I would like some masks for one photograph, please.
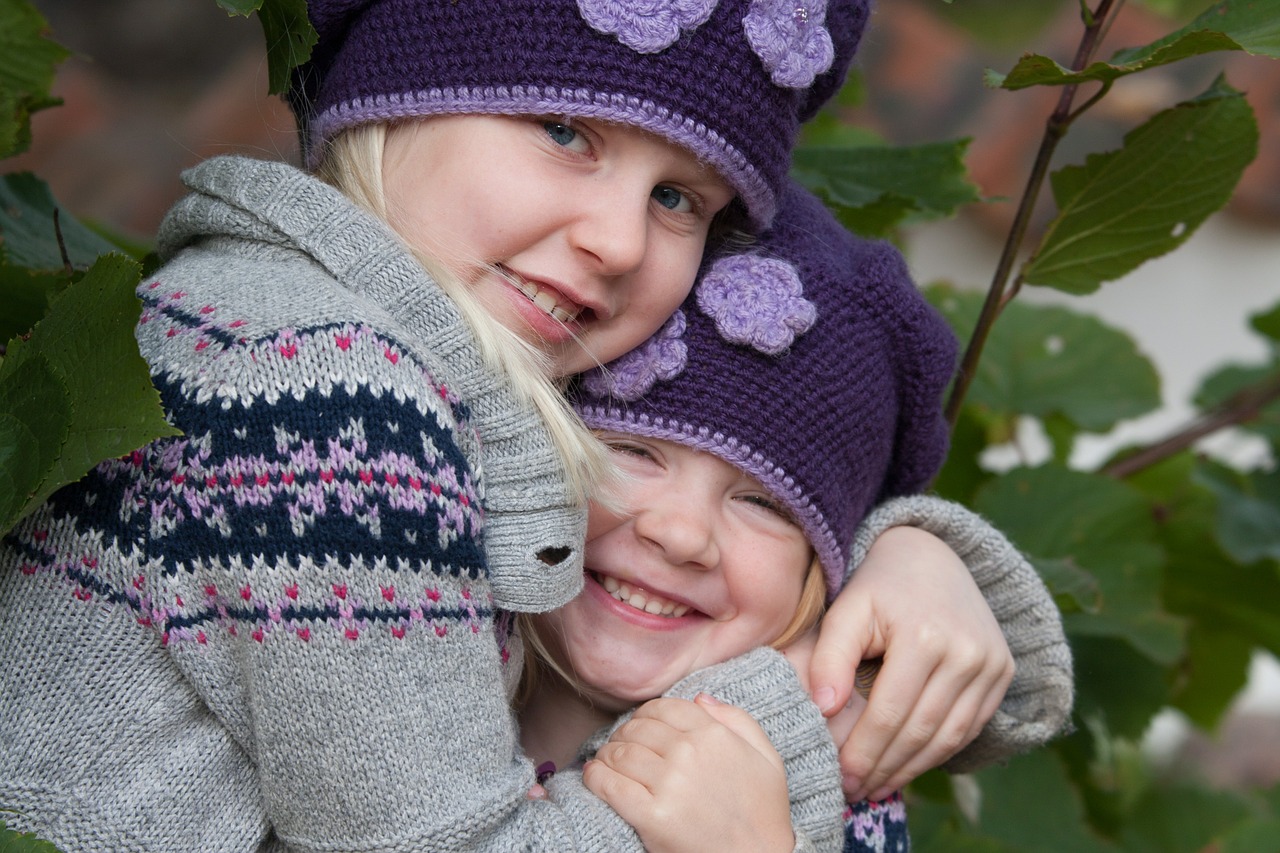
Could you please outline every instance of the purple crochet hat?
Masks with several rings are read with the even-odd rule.
[[[757,478],[792,511],[821,560],[831,599],[841,587],[856,526],[879,500],[923,490],[944,461],[949,438],[941,401],[955,363],[956,342],[947,324],[914,287],[900,253],[887,243],[866,241],[849,234],[813,196],[792,184],[784,194],[774,228],[746,253],[721,256],[705,266],[698,285],[680,310],[652,339],[606,367],[586,373],[572,390],[575,406],[589,427],[669,440],[712,453]]]
[[[502,0],[480,3],[451,0],[310,0],[307,12],[320,37],[310,60],[296,72],[287,98],[298,119],[307,164],[314,167],[326,141],[345,128],[373,121],[454,113],[589,117],[641,127],[686,148],[716,170],[735,188],[755,228],[772,220],[802,113],[810,114],[845,74],[833,61],[849,64],[867,16],[868,0]],[[827,20],[839,25],[839,32],[828,32]]]

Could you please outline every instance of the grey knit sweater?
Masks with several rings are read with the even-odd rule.
[[[221,157],[184,176],[193,193],[173,209],[161,230],[161,249],[171,260],[139,290],[144,306],[137,336],[171,421],[185,433],[103,465],[28,518],[0,546],[0,803],[11,826],[50,839],[67,850],[254,851],[285,845],[297,850],[628,850],[639,842],[569,774],[558,780],[552,801],[526,801],[534,769],[521,754],[502,686],[508,663],[494,613],[557,607],[580,588],[583,514],[572,507],[542,424],[480,363],[472,339],[450,303],[386,228],[330,188],[282,164]],[[733,662],[699,675],[699,687],[758,715],[787,763],[796,828],[823,849],[839,849],[841,799],[834,750],[792,674],[776,656],[750,664]],[[1008,543],[977,520],[949,518],[936,531],[947,540],[993,543],[973,566],[1011,640],[1064,651],[1060,623],[1029,625],[999,597],[1049,599]],[[1060,727],[1071,697],[1035,669],[1017,695],[1036,727],[1029,738],[997,732],[982,761],[1043,741]],[[550,567],[540,555],[569,555]]]

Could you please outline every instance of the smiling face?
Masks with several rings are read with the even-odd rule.
[[[712,219],[734,196],[728,185],[685,150],[641,130],[597,121],[451,114],[394,125],[387,135],[383,172],[390,223],[412,246],[440,260],[469,287],[498,321],[551,356],[555,375],[571,375],[617,357],[645,340],[674,312],[692,287]]]
[[[802,531],[759,482],[715,456],[666,441],[607,433],[602,436],[629,477],[626,514],[615,514],[597,505],[591,506],[585,555],[586,581],[583,592],[560,610],[537,617],[538,634],[555,660],[587,689],[595,706],[617,712],[659,695],[692,671],[725,660],[779,638],[796,613],[812,551]]]

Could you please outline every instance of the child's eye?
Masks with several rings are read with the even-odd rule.
[[[780,502],[767,495],[746,495],[741,497],[742,500],[765,509],[790,524],[796,524],[795,518],[787,507]]]
[[[587,141],[583,135],[569,123],[560,121],[544,120],[542,124],[547,134],[556,144],[570,149],[578,153],[587,153],[589,149]]]
[[[696,208],[692,199],[688,194],[669,186],[659,185],[652,190],[651,197],[660,205],[674,212],[685,213],[695,212]]]
[[[609,441],[606,446],[613,452],[635,457],[639,459],[652,460],[654,455],[646,448],[640,445],[619,441]]]

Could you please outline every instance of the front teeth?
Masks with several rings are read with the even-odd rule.
[[[562,323],[567,323],[575,319],[577,315],[557,306],[555,297],[549,293],[542,290],[535,284],[511,274],[508,279],[528,298],[536,305]]]
[[[688,605],[680,604],[644,592],[626,583],[609,576],[598,575],[602,586],[615,599],[650,614],[676,618],[683,616],[691,609]]]

